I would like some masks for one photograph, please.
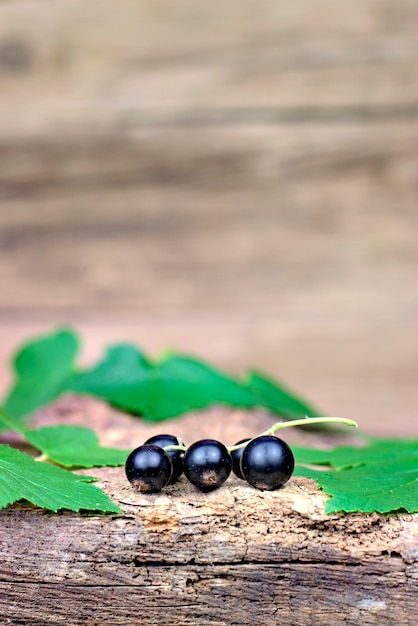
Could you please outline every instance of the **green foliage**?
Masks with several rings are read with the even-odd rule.
[[[119,466],[124,464],[130,450],[100,446],[96,433],[90,428],[72,425],[55,425],[25,430],[26,440],[33,446],[42,452],[45,457],[58,464],[65,467],[91,468],[101,466]]]
[[[367,447],[341,447],[328,451],[324,451],[294,446],[293,450],[298,464],[294,474],[313,479],[330,497],[326,504],[326,513],[340,512],[385,513],[401,510],[409,512],[418,512],[418,440],[407,439],[403,440],[399,439],[395,440],[376,439],[370,441]],[[325,471],[306,467],[300,463],[312,465],[324,465],[329,466]]]
[[[118,506],[114,503],[98,488],[86,484],[96,479],[89,477],[77,476],[62,468],[39,462],[29,455],[8,446],[0,444],[0,508],[23,499],[41,507],[55,511],[62,508],[78,511],[122,512]],[[7,415],[4,411],[0,410],[0,417],[7,428],[20,432],[32,446],[42,452],[42,461],[52,461],[64,467],[90,468],[94,466],[110,466],[123,465],[130,451],[100,446],[95,432],[86,427],[67,425],[48,426],[36,429],[28,429],[21,425],[20,421]]]
[[[372,438],[366,441],[369,445],[361,446],[342,446],[328,450],[306,448],[298,446],[293,447],[298,462],[307,465],[328,465],[335,469],[345,469],[376,461],[383,463],[387,461],[406,458],[418,458],[418,439],[388,439]]]
[[[274,413],[290,419],[295,419],[302,416],[308,416],[313,417],[320,416],[321,412],[284,386],[259,372],[250,372],[247,384],[248,388],[258,401],[257,404],[268,409]]]
[[[97,396],[122,409],[152,421],[162,420],[216,403],[246,408],[263,407],[287,420],[318,416],[318,410],[281,384],[257,372],[250,372],[245,380],[239,381],[194,357],[177,354],[169,354],[154,362],[138,348],[129,344],[121,344],[110,347],[102,360],[89,370],[79,371],[75,364],[79,342],[73,331],[63,329],[44,337],[38,338],[23,346],[15,358],[16,379],[4,402],[4,412],[0,410],[0,420],[5,428],[17,431],[35,448],[41,452],[43,460],[55,463],[62,467],[36,461],[32,457],[0,443],[0,508],[21,500],[55,511],[66,509],[76,511],[121,512],[118,506],[91,482],[92,478],[74,474],[63,468],[87,468],[106,465],[123,465],[129,451],[100,446],[97,435],[88,427],[58,425],[32,429],[27,427],[23,418],[67,391]],[[330,496],[326,504],[326,513],[418,511],[418,440],[370,439],[365,446],[342,446],[328,451],[294,446],[296,461],[295,475],[311,478]]]
[[[10,417],[0,409],[0,417],[5,425],[11,430],[17,431],[23,435],[28,443],[41,452],[44,460],[49,460],[61,466],[73,468],[88,468],[102,466],[118,466],[123,465],[130,450],[101,446],[95,432],[88,427],[75,425],[59,425],[47,426],[35,429],[30,429],[23,426],[18,419]]]
[[[68,385],[68,381],[73,372],[73,363],[77,353],[79,343],[77,337],[72,331],[64,329],[31,342],[23,346],[16,356],[14,364],[16,376],[16,381],[3,403],[3,408],[6,413],[16,418],[20,418],[27,415],[56,398]]]
[[[170,354],[157,361],[152,361],[138,347],[128,344],[120,344],[110,347],[101,361],[89,370],[78,371],[75,362],[79,343],[76,335],[71,330],[59,330],[49,335],[37,338],[23,346],[15,360],[16,379],[3,404],[4,411],[16,418],[23,418],[54,399],[64,392],[70,391],[97,396],[117,407],[151,421],[159,421],[214,404],[224,404],[242,408],[263,407],[286,419],[295,419],[310,415],[317,415],[318,411],[291,391],[280,384],[258,373],[250,373],[247,380],[240,381],[194,357],[178,354]]]
[[[21,500],[25,500],[35,505],[55,512],[61,509],[66,509],[74,511],[93,511],[121,513],[121,509],[101,490],[90,483],[93,479],[89,477],[77,475],[60,468],[44,463],[38,462],[28,455],[1,443],[0,448],[0,509]]]
[[[99,396],[116,406],[134,414],[138,414],[151,421],[159,421],[216,403],[223,403],[237,406],[250,407],[255,405],[255,398],[246,388],[225,375],[195,358],[177,355],[170,355],[158,362],[152,364],[144,354],[131,345],[118,345],[110,347],[104,360],[91,370],[81,374],[73,380],[71,387],[73,391]]]

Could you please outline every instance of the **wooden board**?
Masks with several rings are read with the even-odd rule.
[[[418,570],[418,515],[324,515],[325,496],[308,479],[292,478],[284,489],[274,492],[258,492],[232,476],[219,490],[204,495],[183,479],[156,495],[137,494],[126,481],[123,468],[89,470],[101,479],[100,485],[123,509],[124,515],[91,517],[65,513],[54,515],[26,506],[14,506],[0,513],[1,574],[0,579],[0,613],[5,624],[85,624],[91,626],[111,623],[117,625],[148,623],[168,626],[180,624],[264,624],[291,623],[297,626],[342,623],[356,625],[414,624]],[[152,433],[161,430],[161,425],[149,426],[108,409],[99,402],[66,398],[38,416],[37,423],[50,423],[57,420],[69,423],[86,422],[86,415],[100,431],[103,442],[139,443]],[[228,443],[244,435],[252,436],[265,427],[267,416],[214,409],[205,414],[192,415],[164,424],[163,428],[184,437],[187,443],[210,433]]]
[[[1,3],[0,12],[0,133],[5,136],[27,136],[51,131],[60,133],[63,128],[101,131],[113,124],[122,131],[134,121],[147,125],[156,121],[190,120],[196,115],[210,118],[231,110],[235,121],[237,112],[251,109],[250,121],[265,118],[264,108],[272,107],[276,116],[282,106],[288,110],[286,117],[311,120],[318,108],[320,118],[372,117],[380,112],[390,117],[416,115],[417,92],[416,75],[418,49],[416,35],[417,8],[414,0],[352,1],[348,10],[344,2],[302,0],[296,5],[263,0],[255,5],[249,0],[233,1],[226,6],[186,0],[147,2],[123,0],[116,5],[112,2],[90,3],[68,0],[52,5],[46,0]]]
[[[415,344],[418,305],[417,274],[418,69],[417,4],[414,0],[316,1],[287,2],[238,0],[223,4],[170,0],[104,2],[22,0],[0,4],[0,393],[4,392],[12,377],[6,363],[19,342],[62,323],[74,324],[84,335],[83,362],[92,361],[110,341],[133,340],[154,354],[167,346],[196,354],[239,374],[255,366],[301,390],[327,412],[357,419],[364,430],[382,435],[416,434],[418,352]],[[47,514],[23,505],[0,512],[0,616],[7,624],[164,624],[278,624],[414,624],[418,549],[417,516],[324,516],[324,496],[308,481],[294,478],[283,491],[263,495],[232,480],[216,493],[203,496],[183,481],[158,496],[135,496],[120,470],[96,470],[105,490],[123,506],[124,516],[92,517]],[[158,431],[94,403],[67,399],[41,413],[38,423],[92,423],[108,445],[131,445]],[[265,429],[270,416],[215,410],[166,424],[187,441],[209,435],[230,442]]]
[[[415,0],[332,2],[328,0],[285,2],[239,0],[224,4],[166,0],[87,3],[80,0],[23,0],[0,3],[0,394],[11,380],[6,361],[21,340],[66,322],[82,330],[86,346],[82,359],[92,359],[111,341],[134,340],[155,354],[167,346],[195,353],[239,374],[251,367],[263,369],[304,393],[327,412],[357,418],[366,430],[388,434],[416,433],[418,351],[416,346],[418,298],[417,213],[418,131],[416,5]]]

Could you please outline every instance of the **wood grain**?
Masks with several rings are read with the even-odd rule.
[[[278,619],[300,626],[315,624],[335,624],[336,618],[348,624],[413,624],[418,568],[418,515],[324,515],[325,496],[308,479],[292,478],[283,490],[260,493],[232,476],[219,490],[204,495],[183,479],[156,495],[137,494],[125,480],[123,468],[94,469],[102,488],[123,507],[124,515],[91,517],[68,513],[48,514],[27,505],[14,506],[0,512],[0,541],[2,557],[0,581],[0,611],[6,624],[116,624],[136,623],[169,624],[276,624]],[[99,402],[66,398],[37,416],[38,423],[60,422],[75,423],[88,414],[105,443],[117,435],[119,441],[139,442],[161,425],[152,427],[107,409]],[[210,429],[216,437],[224,430],[223,440],[251,434],[264,425],[265,415],[233,413],[228,421],[223,411],[215,410],[164,424],[190,442]]]
[[[396,108],[399,104],[416,105],[417,99],[416,73],[418,48],[415,30],[417,11],[413,0],[352,2],[348,10],[342,2],[334,3],[328,0],[302,1],[296,6],[264,0],[255,6],[250,1],[232,2],[226,6],[182,1],[136,2],[124,0],[116,5],[108,1],[87,6],[81,1],[65,0],[54,6],[44,0],[33,2],[6,2],[0,8],[0,131],[6,135],[42,133],[58,124],[65,127],[102,128],[116,123],[121,127],[133,118],[174,120],[178,116],[189,119],[191,112],[210,109],[209,115],[225,108],[302,107],[310,118],[310,108],[332,106],[364,106],[372,115],[379,106]],[[28,96],[31,106],[26,106]]]
[[[96,354],[111,340],[129,339],[157,352],[167,345],[199,354],[239,373],[253,366],[265,370],[306,393],[328,412],[359,419],[367,429],[391,434],[416,432],[418,351],[415,344],[417,312],[417,209],[418,134],[416,4],[412,0],[340,3],[318,0],[296,4],[240,0],[224,6],[180,0],[173,2],[100,2],[22,0],[0,4],[0,385],[2,393],[11,379],[6,363],[19,341],[63,322],[75,324],[85,335],[87,359]]]
[[[417,434],[417,317],[418,89],[417,3],[413,0],[301,1],[297,3],[241,0],[221,4],[171,0],[104,2],[23,0],[0,3],[0,394],[12,381],[7,361],[20,341],[63,323],[76,325],[85,340],[81,363],[92,362],[110,342],[133,340],[155,355],[167,346],[201,356],[239,375],[256,366],[305,393],[328,413],[357,419],[364,431],[391,436]],[[233,479],[215,494],[201,495],[183,481],[157,496],[138,496],[124,480],[122,469],[96,471],[105,490],[121,504],[125,515],[108,518],[47,514],[23,504],[0,512],[0,613],[5,624],[165,624],[293,624],[297,626],[414,624],[417,571],[417,516],[324,516],[324,497],[309,480],[294,479],[281,491],[263,495]],[[108,445],[128,445],[160,430],[116,413],[96,402],[66,398],[37,416],[37,423],[91,423]],[[231,442],[265,429],[270,415],[233,413],[216,408],[166,424],[186,440],[210,435]]]
[[[168,346],[197,354],[237,373],[256,366],[301,390],[327,412],[356,418],[367,428],[395,434],[416,430],[418,352],[415,345],[417,300],[416,193],[416,129],[410,122],[368,125],[273,127],[154,131],[143,138],[71,138],[62,149],[58,139],[5,148],[3,154],[0,253],[1,385],[4,390],[10,377],[5,364],[20,341],[67,321],[82,331],[87,357],[97,356],[109,341],[131,340],[156,353]]]

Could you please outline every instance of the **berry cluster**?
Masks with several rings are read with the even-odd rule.
[[[252,439],[244,439],[228,448],[220,442],[213,439],[205,439],[195,442],[188,449],[180,439],[172,435],[163,434],[152,437],[130,453],[126,461],[125,470],[127,478],[136,490],[151,493],[157,492],[167,485],[175,482],[183,472],[187,479],[195,486],[203,491],[210,491],[219,487],[224,483],[232,471],[240,478],[245,480],[254,487],[261,490],[274,490],[283,486],[290,478],[294,469],[294,457],[290,448],[285,442],[274,435],[275,431],[291,426],[305,426],[310,424],[335,422],[357,427],[354,421],[340,418],[328,417],[319,417],[277,423],[260,435]]]
[[[174,483],[183,472],[187,479],[195,486],[203,491],[210,491],[219,487],[225,482],[232,471],[240,478],[245,480],[251,485],[262,490],[274,490],[284,485],[292,475],[294,467],[294,459],[292,451],[284,441],[272,435],[262,435],[253,439],[245,439],[228,449],[224,444],[213,439],[204,439],[196,442],[186,449],[179,439],[171,435],[159,435],[147,440],[144,444],[131,452],[126,462],[125,469],[127,478],[136,490],[150,493],[159,491],[168,484]]]

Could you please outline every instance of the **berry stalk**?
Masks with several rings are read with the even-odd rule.
[[[358,424],[353,420],[336,417],[314,417],[310,418],[309,417],[301,419],[284,422],[276,422],[268,429],[259,435],[257,436],[266,436],[273,435],[276,431],[291,427],[311,425],[321,423],[338,423],[353,427],[358,428]],[[231,452],[245,447],[247,443],[243,443],[228,447],[228,451]]]
[[[169,451],[181,451],[183,452],[187,450],[187,447],[183,444],[176,445],[172,444],[174,445],[169,445],[163,446],[163,449],[168,452]]]

